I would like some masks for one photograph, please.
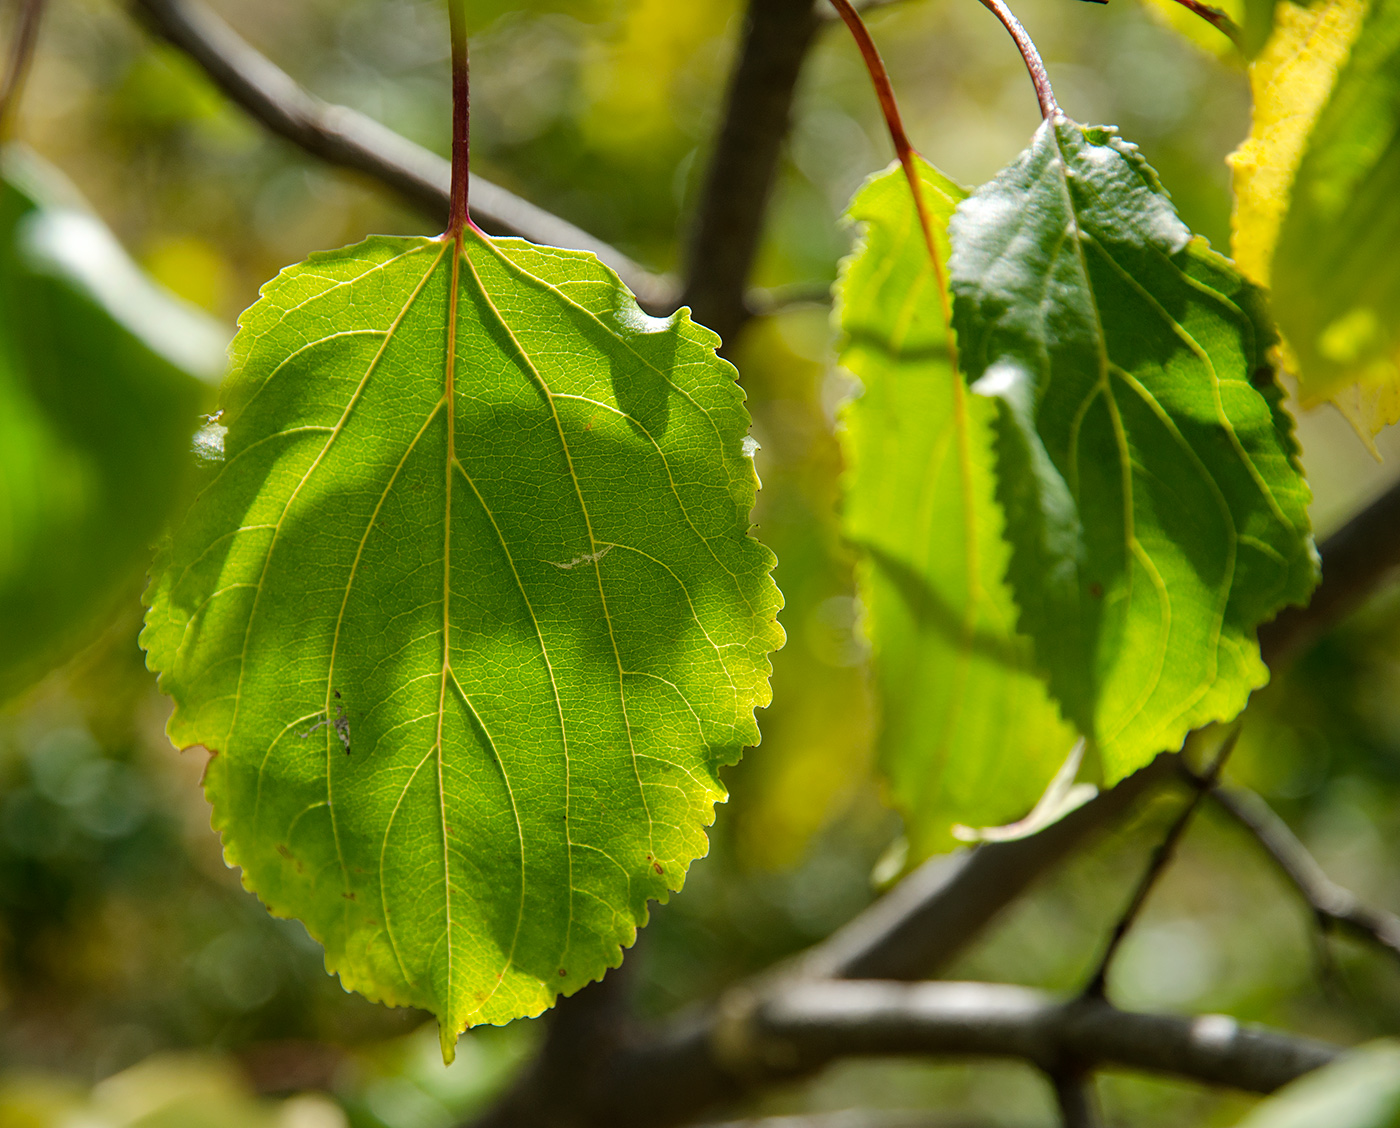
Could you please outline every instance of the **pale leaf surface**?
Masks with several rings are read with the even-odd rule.
[[[757,482],[745,440],[749,422],[732,368],[714,356],[715,337],[681,312],[666,320],[647,317],[615,276],[590,255],[468,234],[460,261],[442,239],[376,238],[284,270],[243,318],[222,400],[226,460],[179,529],[153,580],[144,643],[176,707],[168,729],[175,744],[212,750],[205,786],[228,857],[273,912],[301,918],[346,986],[388,1003],[421,1006],[439,1015],[446,1054],[463,1026],[533,1015],[618,964],[653,899],[679,888],[724,792],[717,770],[759,739],[752,710],[768,701],[768,653],[781,643],[771,555],[747,534]]]
[[[1029,150],[960,205],[950,224],[955,323],[966,375],[999,404],[996,441],[999,496],[1008,515],[1011,585],[1051,690],[1102,758],[1106,783],[1114,782],[1181,742],[1189,729],[1235,716],[1268,674],[1257,649],[1256,628],[1285,605],[1306,600],[1318,576],[1297,452],[1266,355],[1271,339],[1254,288],[1183,226],[1150,166],[1110,129],[1088,129],[1061,117],[1040,127]]]

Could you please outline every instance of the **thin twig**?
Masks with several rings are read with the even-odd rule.
[[[766,212],[790,124],[797,81],[820,24],[813,0],[749,0],[737,58],[728,83],[719,129],[685,247],[681,304],[690,306],[696,320],[718,332],[727,347],[731,347],[751,312],[746,300],[747,285],[763,231]]]
[[[205,5],[184,0],[130,0],[148,27],[197,63],[224,94],[271,131],[330,164],[361,173],[396,192],[438,221],[446,224],[450,210],[451,163],[357,111],[317,99],[243,39]],[[469,176],[473,220],[493,234],[520,235],[537,243],[591,251],[619,274],[646,309],[668,313],[676,301],[673,281],[647,271],[620,251],[570,223],[476,175]]]
[[[1332,881],[1285,822],[1261,796],[1245,788],[1217,783],[1209,793],[1219,808],[1250,833],[1306,902],[1324,932],[1337,930],[1379,947],[1393,958],[1400,960],[1400,917],[1362,905],[1353,893]]]
[[[1063,1128],[1100,1128],[1102,1120],[1092,1073],[1079,1068],[1050,1070],[1047,1075],[1054,1092]]]
[[[1112,1066],[1186,1078],[1252,1092],[1269,1092],[1337,1056],[1339,1047],[1238,1022],[1225,1016],[1172,1016],[1123,1011],[1102,1000],[1064,1000],[1030,988],[991,983],[854,981],[795,984],[756,1005],[741,1031],[730,1031],[729,1051],[748,1054],[742,1063],[769,1075],[811,1070],[834,1059],[858,1056],[912,1054],[935,1056],[1018,1058],[1053,1073],[1069,1060],[1083,1069]]]
[[[568,1043],[583,1054],[549,1077],[529,1070],[504,1101],[475,1123],[476,1128],[662,1128],[691,1122],[708,1107],[811,1074],[838,1060],[876,1056],[1014,1059],[1053,1073],[1073,1061],[1083,1069],[1117,1067],[1265,1094],[1337,1058],[1341,1047],[1215,1015],[1189,1017],[1121,1011],[1104,1000],[1064,1000],[1031,988],[989,983],[798,980],[756,996],[734,988],[721,1001],[719,1018],[709,1030],[684,1018],[667,1027],[615,1041],[615,1029],[599,1035],[590,1026]]]
[[[1262,656],[1275,673],[1358,607],[1400,569],[1400,483],[1396,483],[1320,545],[1323,578],[1307,606],[1286,608],[1275,620],[1259,629]]]
[[[980,0],[992,12],[1009,32],[1022,56],[1035,88],[1043,119],[1052,120],[1062,112],[1057,102],[1043,61],[1034,43],[1021,23],[1003,0]]]
[[[19,0],[19,4],[8,63],[0,87],[0,141],[8,139],[16,117],[25,82],[33,60],[39,28],[45,5],[44,0]]]
[[[906,0],[865,0],[865,3],[855,3],[854,7],[862,16],[906,2]],[[819,18],[823,24],[833,26],[842,21],[839,13],[833,8],[829,8],[819,3]]]
[[[1241,729],[1238,723],[1221,745],[1208,770],[1193,786],[1191,797],[1169,829],[1164,839],[1155,850],[1127,908],[1117,922],[1097,968],[1082,991],[1086,998],[1103,998],[1108,971],[1122,943],[1140,914],[1152,890],[1173,859],[1178,845],[1193,816],[1207,793],[1216,783],[1225,763],[1238,740]]]
[[[1227,13],[1220,9],[1197,0],[1176,0],[1176,2],[1204,20],[1227,37],[1237,49],[1242,49],[1242,37],[1240,28]]]

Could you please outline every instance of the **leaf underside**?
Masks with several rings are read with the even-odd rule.
[[[35,157],[10,148],[0,183],[0,700],[20,690],[86,643],[121,595],[133,596],[153,544],[177,499],[199,407],[211,393],[201,379],[221,369],[226,338],[214,324],[146,281],[101,222],[68,199],[73,191]]]
[[[1002,537],[1004,521],[994,495],[991,436],[995,405],[966,391],[950,362],[943,305],[907,182],[898,165],[870,180],[854,198],[847,217],[864,226],[862,241],[844,265],[836,291],[841,363],[862,381],[864,391],[844,412],[844,532],[861,553],[859,580],[880,705],[880,760],[917,857],[953,847],[952,826],[998,826],[1021,817],[1034,805],[1075,741],[1033,668],[1030,641],[1015,631],[1015,608],[1004,578],[1009,551]],[[946,259],[945,223],[966,192],[926,165],[921,165],[922,193]]]
[[[391,1004],[418,1005],[439,1015],[446,1053],[463,1027],[533,1015],[618,964],[653,898],[664,899],[707,846],[704,830],[725,793],[717,770],[759,739],[752,709],[768,702],[768,653],[781,643],[771,555],[746,532],[757,482],[744,444],[749,422],[732,368],[714,356],[715,337],[681,312],[666,321],[645,316],[618,279],[592,256],[467,233],[460,257],[446,240],[379,237],[284,270],[243,317],[222,399],[226,460],[179,530],[153,578],[143,642],[176,707],[168,729],[174,743],[213,751],[205,786],[229,859],[274,913],[302,918],[346,986]]]
[[[1235,716],[1268,673],[1259,656],[1255,628],[1285,605],[1306,600],[1318,576],[1306,509],[1308,493],[1266,352],[1272,340],[1254,288],[1183,226],[1155,175],[1136,150],[1107,129],[1087,129],[1062,117],[1043,124],[1026,153],[961,205],[950,224],[954,318],[966,375],[999,404],[996,434],[998,493],[1007,513],[1012,552],[1009,579],[1052,691],[1100,754],[1109,783],[1180,745],[1189,729]]]

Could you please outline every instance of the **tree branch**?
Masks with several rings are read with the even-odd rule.
[[[195,61],[223,93],[272,132],[334,166],[358,172],[394,190],[425,213],[446,225],[450,208],[451,163],[356,110],[318,100],[243,39],[208,7],[185,0],[131,0],[136,13],[154,32]],[[658,312],[673,309],[675,293],[671,280],[646,271],[626,255],[581,229],[473,173],[469,188],[472,218],[493,234],[519,235],[541,244],[591,251],[619,274],[646,309]]]
[[[1192,776],[1192,790],[1188,801],[1173,822],[1163,840],[1154,851],[1128,905],[1115,925],[1103,955],[1083,991],[1085,998],[1103,998],[1109,970],[1122,943],[1139,916],[1151,892],[1174,858],[1179,843],[1206,794],[1217,782],[1224,764],[1238,741],[1241,730],[1238,723],[1221,744],[1205,775],[1200,777]]]
[[[1022,839],[984,844],[966,852],[931,859],[859,916],[810,951],[801,959],[802,974],[815,978],[870,978],[912,980],[937,974],[977,938],[982,929],[1044,873],[1055,867],[1098,831],[1124,817],[1137,800],[1175,777],[1177,757],[1165,755],[1038,833]]]
[[[1306,607],[1289,607],[1258,631],[1264,659],[1276,672],[1358,607],[1400,568],[1400,483],[1395,484],[1320,545],[1324,577]]]
[[[1102,1121],[1093,1074],[1078,1068],[1058,1069],[1047,1074],[1055,1094],[1063,1128],[1100,1128]]]
[[[1400,959],[1400,918],[1362,905],[1353,893],[1335,883],[1329,878],[1282,818],[1257,793],[1232,785],[1217,784],[1209,794],[1222,811],[1251,833],[1308,905],[1324,931],[1337,930],[1378,946],[1396,959]]]
[[[756,1007],[745,1035],[753,1068],[771,1077],[808,1072],[842,1056],[913,1055],[1018,1058],[1053,1073],[1067,1060],[1087,1066],[1116,1066],[1267,1094],[1343,1053],[1337,1046],[1235,1021],[1220,1015],[1188,1017],[1125,1012],[1101,1000],[1061,1000],[1036,990],[1000,984],[956,983],[813,982],[794,985]]]
[[[3,78],[0,82],[0,141],[8,139],[18,109],[18,105],[33,58],[46,0],[18,0],[10,52]]]
[[[683,289],[680,302],[691,307],[696,320],[718,332],[729,348],[749,315],[745,296],[791,116],[797,80],[820,23],[813,0],[749,0],[739,52],[725,98],[721,125],[686,248]]]

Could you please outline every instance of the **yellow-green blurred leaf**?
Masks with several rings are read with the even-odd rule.
[[[1295,375],[1304,405],[1332,400],[1366,441],[1383,427],[1400,419],[1400,258],[1394,251],[1400,240],[1400,0],[1331,0],[1308,10],[1281,4],[1276,34],[1251,72],[1256,104],[1252,136],[1233,157],[1237,197],[1233,248],[1244,272],[1271,287],[1286,367]]]

